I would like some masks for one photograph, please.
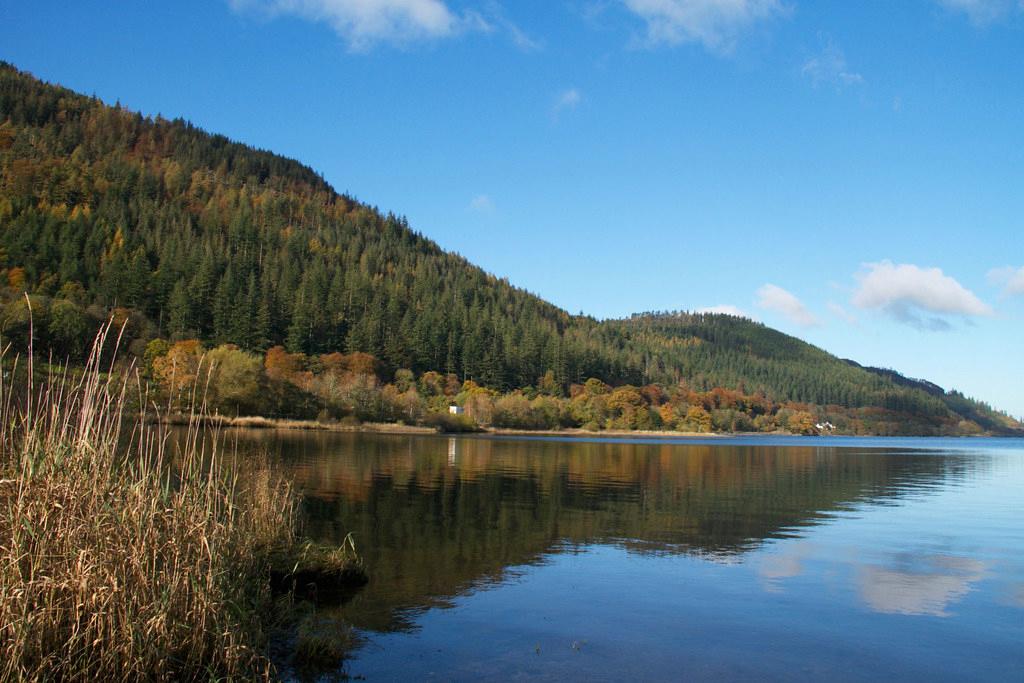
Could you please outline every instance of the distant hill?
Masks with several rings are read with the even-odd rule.
[[[929,381],[921,379],[907,378],[897,371],[890,369],[866,366],[862,366],[854,361],[847,359],[843,360],[854,367],[860,367],[870,372],[886,378],[899,385],[920,389],[932,395],[941,396],[946,393],[943,388]]]
[[[0,333],[17,344],[27,345],[28,324],[22,292],[29,292],[35,318],[36,349],[79,360],[98,322],[112,314],[127,322],[128,345],[140,357],[150,339],[199,339],[211,345],[230,343],[257,354],[279,344],[296,355],[365,352],[376,358],[385,381],[399,369],[448,373],[500,391],[537,386],[544,376],[564,393],[594,377],[614,386],[653,384],[702,392],[722,388],[780,403],[833,406],[869,431],[876,422],[900,433],[1005,432],[1020,425],[987,406],[919,380],[841,360],[813,346],[749,320],[720,315],[658,313],[605,322],[571,314],[475,266],[412,230],[405,220],[335,192],[315,171],[297,162],[207,133],[182,120],[153,119],[40,81],[6,63],[0,68]]]

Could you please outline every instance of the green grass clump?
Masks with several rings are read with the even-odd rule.
[[[300,598],[309,599],[320,604],[340,603],[369,580],[361,558],[356,551],[353,539],[349,534],[340,547],[328,546],[307,541],[302,543],[279,549],[271,555],[270,573],[271,585],[276,593],[289,592]]]

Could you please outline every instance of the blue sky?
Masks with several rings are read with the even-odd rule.
[[[409,218],[413,227],[485,268],[574,312],[613,317],[646,310],[723,308],[741,312],[845,357],[930,379],[1024,416],[1024,0],[864,0],[858,3],[785,0],[214,0],[168,2],[0,0],[0,57],[43,78],[149,113],[184,117],[210,130],[299,159],[320,171],[337,189]]]

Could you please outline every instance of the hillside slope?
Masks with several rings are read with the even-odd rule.
[[[724,316],[653,314],[607,322],[572,315],[444,250],[410,228],[405,221],[335,192],[317,173],[297,162],[208,134],[181,120],[152,119],[43,82],[0,63],[0,264],[4,285],[0,333],[18,345],[27,346],[28,314],[21,292],[31,293],[37,349],[49,349],[59,357],[80,358],[98,322],[113,314],[128,323],[129,344],[140,357],[150,339],[198,339],[260,353],[277,345],[310,358],[333,352],[363,352],[376,357],[384,380],[403,367],[417,374],[435,370],[502,391],[538,385],[543,376],[557,394],[594,376],[613,386],[655,384],[704,392],[720,386],[773,401],[889,411],[891,420],[906,418],[916,432],[954,433],[965,420],[970,430],[1002,431],[1015,425],[982,404],[839,360],[817,348],[750,321]]]
[[[765,393],[774,398],[824,406],[831,405],[862,409],[877,408],[923,422],[946,420],[953,416],[971,422],[992,433],[1021,429],[1020,423],[978,401],[970,399],[955,391],[947,391],[928,381],[908,378],[895,371],[863,366],[855,362],[838,358],[806,342],[746,319],[731,316],[676,313],[649,313],[618,321],[609,321],[602,325],[628,341],[627,347],[645,352],[648,358],[646,373],[665,383],[685,381],[703,390],[718,386]]]

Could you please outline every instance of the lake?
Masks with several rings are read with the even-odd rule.
[[[831,680],[1024,681],[1024,440],[980,439],[728,438],[699,440],[456,437],[232,430],[227,434],[243,448],[266,448],[303,492],[308,535],[337,544],[351,531],[371,575],[371,582],[337,610],[355,628],[358,639],[344,672],[371,680]]]

